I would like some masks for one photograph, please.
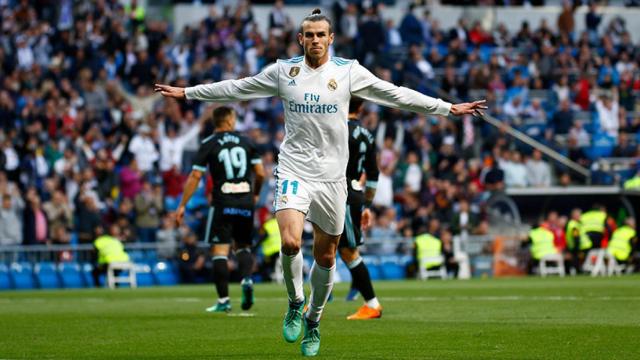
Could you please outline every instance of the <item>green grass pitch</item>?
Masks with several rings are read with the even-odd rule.
[[[334,290],[335,298],[327,307],[321,323],[322,344],[319,357],[329,359],[640,359],[640,276],[614,278],[562,278],[483,279],[464,281],[426,281],[376,282],[374,286],[384,307],[383,319],[368,321],[348,321],[344,318],[362,302],[345,302],[346,284],[338,284]],[[286,305],[285,285],[256,285],[256,306],[247,313],[240,311],[239,285],[232,284],[231,291],[233,310],[232,315],[204,313],[204,308],[214,303],[214,289],[211,285],[108,290],[84,290],[0,292],[0,359],[94,359],[101,358],[124,359],[289,359],[301,357],[299,344],[286,344],[281,336],[281,323]]]

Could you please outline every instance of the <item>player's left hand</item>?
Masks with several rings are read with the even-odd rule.
[[[362,230],[366,230],[371,226],[372,218],[371,210],[369,208],[365,208],[362,212],[361,219],[361,228]]]
[[[475,116],[482,116],[484,115],[482,111],[488,109],[486,105],[486,100],[473,101],[475,102],[465,103],[454,104],[451,106],[450,113],[453,115],[459,116],[469,114]]]
[[[159,84],[155,84],[154,87],[154,91],[156,92],[160,92],[163,96],[168,97],[170,97],[178,99],[185,99],[186,97],[185,93],[185,89],[181,87],[174,87],[167,85]]]

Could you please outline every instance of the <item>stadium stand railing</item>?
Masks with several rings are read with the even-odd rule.
[[[94,250],[91,244],[69,245],[0,246],[0,290],[21,289],[72,289],[94,287],[92,254]],[[407,278],[410,266],[414,266],[413,246],[414,238],[396,237],[392,238],[368,238],[366,247],[362,248],[363,257],[368,265],[373,280],[394,280]],[[162,244],[133,243],[124,245],[135,267],[137,287],[178,284],[180,279],[175,259],[166,259],[158,256],[158,249]],[[484,264],[492,256],[487,252],[494,237],[486,234],[485,236],[454,236],[454,245],[456,253],[464,253],[470,258],[472,264]],[[349,281],[351,276],[342,261],[338,261],[338,272],[342,281]],[[304,249],[307,268],[311,266],[311,243],[306,243]],[[101,285],[106,284],[106,279],[101,275]],[[209,247],[205,244],[199,244],[204,250]]]

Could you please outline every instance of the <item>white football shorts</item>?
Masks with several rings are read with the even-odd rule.
[[[344,229],[345,216],[347,196],[347,186],[345,180],[332,182],[312,181],[303,180],[295,176],[276,172],[276,186],[274,200],[274,212],[286,209],[294,209],[299,211],[306,215],[306,219],[320,227],[325,232],[330,235],[341,235]]]

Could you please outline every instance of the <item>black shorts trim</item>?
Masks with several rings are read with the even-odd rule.
[[[211,207],[208,215],[205,242],[213,245],[224,244],[231,244],[235,242],[236,245],[247,245],[251,246],[253,244],[254,216],[254,212],[253,208],[246,208],[227,206]]]

